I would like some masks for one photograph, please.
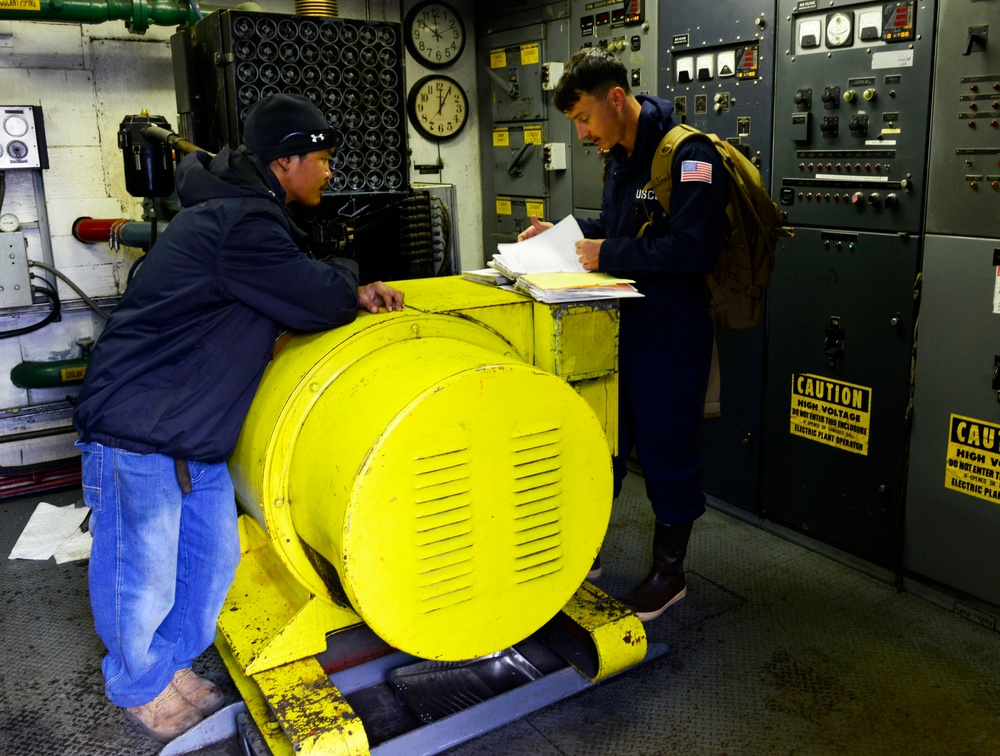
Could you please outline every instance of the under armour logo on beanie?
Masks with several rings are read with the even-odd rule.
[[[322,112],[306,96],[278,93],[261,99],[250,108],[244,126],[243,143],[266,163],[281,157],[306,153],[331,146],[333,133]]]

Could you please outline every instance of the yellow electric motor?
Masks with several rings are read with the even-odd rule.
[[[591,406],[565,380],[528,363],[499,331],[467,317],[408,309],[401,314],[361,315],[354,324],[322,334],[296,338],[268,368],[230,464],[240,503],[265,533],[283,568],[314,600],[349,606],[376,633],[395,648],[426,659],[453,661],[483,656],[523,640],[555,615],[578,589],[599,549],[610,517],[612,482],[608,442]]]

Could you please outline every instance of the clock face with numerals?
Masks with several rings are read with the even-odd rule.
[[[464,24],[458,13],[448,4],[434,0],[428,0],[413,7],[407,15],[404,24],[404,37],[407,48],[414,58],[428,68],[434,69],[446,67],[456,61],[463,52],[466,40],[466,34]]]
[[[452,78],[441,75],[429,75],[416,82],[409,92],[407,103],[408,114],[415,129],[424,137],[438,141],[448,139],[457,135],[465,126],[469,118],[468,100],[463,88]]]

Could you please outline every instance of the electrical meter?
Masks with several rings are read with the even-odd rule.
[[[826,21],[826,46],[829,48],[837,48],[849,46],[853,43],[853,13],[848,11],[839,11],[828,15]]]
[[[15,169],[29,169],[48,168],[48,163],[41,106],[0,106],[0,170]]]
[[[17,216],[12,213],[3,213],[0,217],[0,232],[8,233],[17,232],[20,228],[20,222]]]
[[[809,49],[818,47],[820,43],[821,23],[818,19],[812,18],[800,20],[798,24],[798,47],[801,49]]]

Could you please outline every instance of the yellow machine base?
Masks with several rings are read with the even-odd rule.
[[[354,711],[347,699],[353,692],[374,685],[383,685],[389,672],[422,661],[399,652],[327,676],[314,656],[291,662],[267,670],[250,674],[237,660],[244,654],[231,647],[221,632],[215,644],[239,689],[261,737],[274,756],[297,754],[324,754],[328,755],[436,753],[568,697],[609,677],[667,652],[664,645],[648,646],[643,626],[622,604],[589,583],[584,583],[559,615],[533,636],[567,661],[559,669],[436,721],[425,723],[387,740],[371,744],[365,728],[365,711]]]

